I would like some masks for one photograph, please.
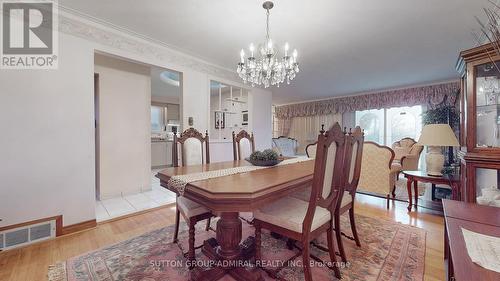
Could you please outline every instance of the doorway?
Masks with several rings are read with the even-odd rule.
[[[99,222],[138,212],[171,204],[175,202],[175,194],[161,187],[159,180],[155,177],[157,170],[152,168],[152,158],[168,158],[167,139],[167,127],[171,131],[173,126],[180,126],[181,79],[182,75],[178,73],[175,88],[178,93],[178,98],[168,97],[158,101],[155,96],[161,95],[165,89],[158,86],[160,75],[155,79],[154,74],[164,72],[168,70],[107,54],[96,53],[94,59],[94,99],[95,121],[95,180],[96,202],[96,217]],[[161,124],[161,140],[165,147],[162,151],[153,151],[153,140],[156,136],[153,132],[153,126],[160,125],[153,122],[153,102],[161,103],[166,105],[164,112],[164,124]],[[173,75],[169,75],[171,80],[175,80]]]

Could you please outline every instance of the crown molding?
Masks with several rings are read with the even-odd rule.
[[[239,82],[238,76],[236,72],[227,68],[214,64],[203,59],[179,50],[177,48],[160,41],[148,37],[102,20],[58,4],[59,14],[59,31],[71,35],[75,36],[100,44],[121,50],[134,53],[144,57],[174,65],[185,67],[214,76],[230,80]]]

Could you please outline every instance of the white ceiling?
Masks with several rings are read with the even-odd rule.
[[[276,104],[305,100],[347,95],[362,92],[401,87],[454,79],[458,77],[454,67],[459,51],[476,45],[471,34],[478,25],[473,16],[482,16],[482,7],[488,6],[488,0],[380,0],[376,1],[358,0],[275,0],[275,7],[271,12],[271,36],[275,42],[281,45],[287,40],[293,48],[298,48],[301,71],[291,85],[278,88],[272,87],[273,99]],[[60,4],[163,42],[185,52],[233,70],[238,61],[240,48],[248,46],[251,41],[256,44],[263,41],[265,33],[265,12],[261,7],[263,0],[176,0],[150,0],[146,1],[126,0],[59,0]]]

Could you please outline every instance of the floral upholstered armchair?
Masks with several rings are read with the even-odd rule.
[[[387,198],[387,208],[389,208],[389,200],[391,192],[394,197],[394,191],[396,179],[396,176],[399,171],[397,167],[393,165],[394,151],[390,148],[386,146],[381,146],[373,142],[364,142],[363,152],[362,157],[360,178],[357,191],[379,194]]]
[[[401,165],[401,170],[418,170],[419,161],[420,155],[423,149],[423,146],[417,145],[417,143],[414,139],[410,138],[404,138],[399,141],[393,143],[392,148],[395,154],[394,162]]]

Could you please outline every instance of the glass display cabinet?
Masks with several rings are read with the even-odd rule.
[[[462,180],[461,199],[465,201],[500,207],[500,158],[500,57],[496,52],[491,44],[488,44],[461,52],[457,65],[457,70],[462,74],[461,109],[461,149],[459,155],[461,162],[461,176]]]

